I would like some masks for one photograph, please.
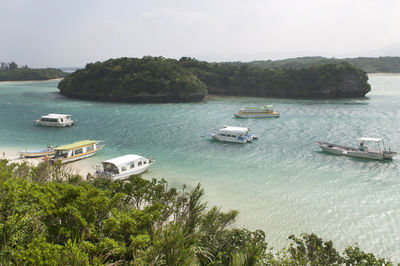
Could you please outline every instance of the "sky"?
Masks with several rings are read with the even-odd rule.
[[[400,0],[249,0],[137,0],[0,0],[0,62],[11,62],[32,67],[80,67],[92,62],[103,61],[111,58],[126,57],[160,56],[179,59],[183,55],[206,61],[237,61],[272,60],[304,56],[346,57],[400,55]]]

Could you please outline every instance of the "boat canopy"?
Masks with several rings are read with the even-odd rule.
[[[241,111],[242,110],[261,110],[269,108],[271,108],[274,106],[272,105],[266,105],[261,107],[257,106],[246,106],[242,107]]]
[[[105,163],[109,163],[115,165],[115,166],[126,165],[126,164],[134,162],[140,159],[145,159],[144,157],[137,155],[133,154],[130,154],[126,155],[118,157],[108,160],[102,162],[103,164]]]
[[[72,115],[60,114],[49,114],[41,117],[44,118],[70,118],[71,116]]]
[[[93,140],[85,140],[77,142],[71,144],[63,145],[55,148],[55,150],[71,150],[86,146],[92,145],[97,143],[97,141]]]
[[[220,131],[226,131],[233,132],[237,133],[244,134],[248,133],[250,130],[249,128],[241,127],[235,127],[229,126],[225,126],[225,127],[219,130]]]
[[[367,137],[366,137],[359,138],[359,141],[366,141],[377,142],[381,142],[382,140],[382,138],[375,138]]]

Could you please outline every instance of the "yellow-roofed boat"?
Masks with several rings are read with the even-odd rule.
[[[84,140],[70,144],[59,146],[54,149],[55,153],[54,157],[49,160],[54,163],[59,162],[63,164],[66,163],[86,158],[94,155],[101,149],[106,145],[102,144],[101,145],[101,141],[91,140]]]

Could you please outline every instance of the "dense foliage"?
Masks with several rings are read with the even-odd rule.
[[[165,59],[161,57],[143,57],[142,59],[134,58],[127,58],[111,59],[101,63],[87,64],[85,68],[77,71],[59,83],[60,92],[65,95],[72,97],[116,101],[157,102],[201,101],[207,93],[206,87],[192,71],[185,69],[175,59]]]
[[[274,70],[252,67],[246,64],[228,63],[214,64],[200,61],[186,57],[177,60],[158,57],[143,57],[142,59],[132,58],[111,59],[102,63],[89,64],[83,69],[77,71],[60,82],[58,87],[61,93],[71,97],[115,101],[170,102],[179,101],[198,101],[203,99],[207,91],[212,94],[244,96],[278,97],[328,98],[351,97],[361,97],[370,91],[367,75],[361,70],[347,63],[341,63],[295,69]]]
[[[370,57],[348,58],[341,59],[320,57],[300,57],[298,58],[293,58],[281,60],[271,61],[273,60],[261,61],[254,61],[247,64],[251,67],[265,68],[272,69],[296,69],[308,67],[313,66],[317,66],[325,64],[333,64],[341,62],[346,62],[351,64],[359,68],[368,73],[376,73],[380,72],[399,73],[400,71],[400,57]],[[239,65],[243,63],[241,63],[235,63]]]
[[[57,78],[61,78],[66,76],[68,74],[59,69],[50,68],[42,69],[36,69],[28,68],[28,66],[24,66],[20,68],[18,66],[15,62],[8,63],[0,62],[0,81],[15,81],[38,80],[45,80]]]
[[[192,69],[207,86],[210,94],[245,96],[296,98],[329,98],[352,97],[361,97],[370,91],[370,86],[367,82],[368,78],[365,72],[345,62],[293,69],[279,69],[275,70],[252,67],[245,63],[227,63],[211,64],[204,62],[200,62],[190,58],[181,58],[180,62],[186,67]]]
[[[58,165],[52,166],[44,162],[35,167],[0,160],[0,265],[7,265],[330,265],[334,264],[371,265],[391,264],[391,262],[360,250],[357,245],[349,247],[341,254],[334,248],[331,241],[325,241],[313,234],[306,234],[299,237],[290,236],[291,245],[275,254],[267,246],[264,232],[244,229],[237,229],[232,226],[238,211],[221,212],[217,207],[208,208],[202,200],[204,190],[198,185],[191,190],[170,188],[165,180],[146,180],[134,175],[125,181],[112,181],[108,179],[90,177],[85,182],[80,176],[69,173]]]

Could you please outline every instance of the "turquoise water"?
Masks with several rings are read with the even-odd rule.
[[[106,147],[97,156],[79,162],[94,168],[101,160],[130,153],[156,157],[156,164],[143,176],[148,177],[166,178],[171,184],[179,187],[183,184],[193,186],[200,182],[205,188],[208,205],[218,205],[224,210],[237,208],[240,212],[237,225],[265,231],[270,245],[279,248],[286,244],[286,238],[291,234],[314,232],[327,239],[331,239],[339,249],[356,242],[360,243],[361,248],[400,261],[400,155],[391,162],[378,162],[325,154],[321,152],[314,142],[320,140],[357,147],[357,138],[364,136],[383,137],[393,150],[400,151],[400,75],[370,75],[372,90],[366,98],[343,100],[301,100],[229,97],[211,97],[200,103],[170,104],[125,104],[92,102],[68,99],[61,96],[56,88],[58,81],[35,82],[0,82],[0,147],[14,147],[20,149],[45,147],[49,142],[56,146],[84,139],[105,140]],[[260,138],[252,143],[244,145],[214,142],[209,136],[210,132],[225,125],[249,127]],[[281,114],[280,119],[239,119],[232,116],[242,105],[273,104]],[[78,120],[77,125],[70,128],[47,128],[33,125],[32,121],[47,113],[68,113]]]

